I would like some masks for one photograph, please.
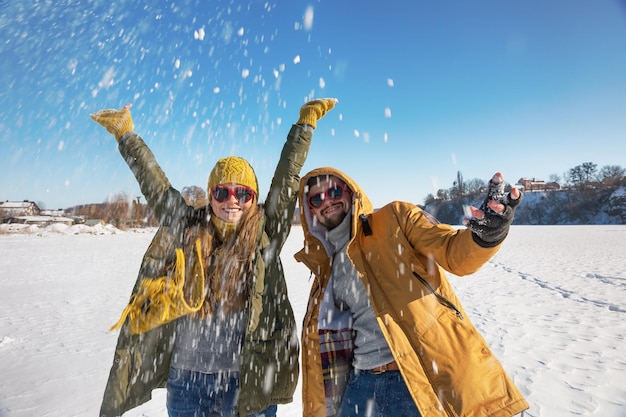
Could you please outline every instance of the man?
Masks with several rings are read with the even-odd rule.
[[[438,417],[478,416],[509,417],[527,409],[528,405],[467,316],[446,278],[444,270],[459,276],[474,273],[496,253],[508,232],[515,209],[523,197],[517,188],[504,195],[502,174],[498,173],[492,178],[487,199],[479,209],[471,207],[467,228],[461,230],[439,223],[414,204],[394,201],[375,212],[367,196],[352,179],[337,169],[325,167],[313,170],[302,178],[298,197],[304,236],[304,248],[294,256],[309,268],[315,276],[303,325],[302,347],[303,409],[305,417],[409,416]]]

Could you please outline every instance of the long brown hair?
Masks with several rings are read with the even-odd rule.
[[[188,278],[193,279],[197,270],[192,269],[200,261],[204,269],[205,281],[205,300],[202,308],[196,315],[203,317],[213,314],[218,307],[226,311],[236,310],[244,306],[247,301],[253,279],[256,250],[258,245],[260,229],[262,225],[262,211],[258,204],[253,204],[251,208],[244,213],[233,232],[229,234],[223,242],[215,224],[209,218],[214,215],[208,205],[209,216],[204,216],[203,220],[190,227],[187,233],[185,252],[188,264],[187,270],[191,272]],[[195,248],[195,242],[199,237],[201,244],[201,251],[199,261]]]

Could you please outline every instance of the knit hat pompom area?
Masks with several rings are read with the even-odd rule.
[[[243,158],[235,156],[230,156],[219,159],[210,173],[208,181],[208,188],[209,200],[211,197],[211,190],[215,185],[234,183],[249,187],[253,190],[258,197],[258,181],[252,166]]]

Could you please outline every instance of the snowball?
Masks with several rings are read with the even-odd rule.
[[[203,27],[195,31],[194,32],[194,39],[199,40],[204,40],[205,36],[205,32],[204,27]]]
[[[308,31],[311,30],[313,25],[314,11],[312,6],[309,6],[305,11],[304,17],[303,21],[304,29]]]

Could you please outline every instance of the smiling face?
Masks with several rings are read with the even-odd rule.
[[[210,204],[213,212],[218,218],[228,223],[237,223],[246,211],[250,209],[254,203],[254,190],[236,183],[219,184],[211,190]]]
[[[310,211],[316,218],[320,224],[330,230],[339,225],[350,211],[352,203],[352,192],[339,178],[332,176],[323,176],[309,184],[309,189],[306,196]]]

